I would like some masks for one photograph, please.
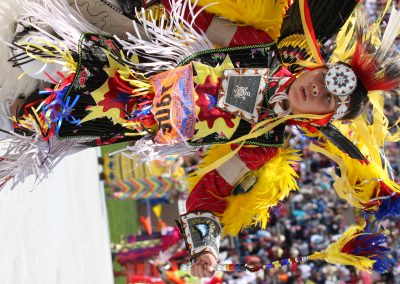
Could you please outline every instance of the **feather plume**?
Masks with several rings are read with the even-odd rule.
[[[360,270],[370,271],[374,270],[380,273],[385,273],[390,267],[389,254],[390,250],[384,244],[386,243],[387,239],[384,234],[376,232],[368,232],[365,230],[366,224],[362,225],[354,225],[347,229],[337,241],[329,246],[324,252],[316,252],[308,258],[311,260],[321,259],[334,264],[351,265]]]
[[[376,210],[380,199],[384,196],[389,196],[394,192],[400,192],[400,186],[393,181],[389,175],[387,169],[382,161],[379,150],[376,146],[378,143],[373,134],[372,127],[368,127],[363,118],[359,116],[351,125],[343,124],[336,124],[343,134],[351,140],[357,146],[367,159],[368,163],[363,163],[348,156],[331,143],[327,141],[318,145],[315,144],[311,145],[311,149],[326,156],[336,163],[340,171],[340,176],[333,172],[331,174],[335,180],[333,187],[340,197],[348,201],[351,205],[368,210]],[[384,184],[390,189],[390,193],[381,186]]]
[[[365,20],[365,16],[359,10],[356,16],[356,25],[355,30],[356,40],[354,53],[350,62],[352,68],[364,85],[368,91],[375,91],[398,92],[400,87],[400,56],[395,50],[394,40],[399,31],[400,13],[393,8],[390,18],[381,42],[376,40],[380,38],[378,29],[374,32],[373,27]]]

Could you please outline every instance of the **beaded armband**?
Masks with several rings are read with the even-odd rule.
[[[185,241],[187,250],[188,250],[192,259],[193,259],[202,254],[207,253],[212,253],[218,260],[219,249],[221,234],[221,226],[218,218],[209,212],[202,211],[200,212],[193,212],[181,215],[178,222],[181,233]]]

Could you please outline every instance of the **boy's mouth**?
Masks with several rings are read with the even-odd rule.
[[[306,100],[309,94],[308,90],[303,87],[302,88],[303,99]]]

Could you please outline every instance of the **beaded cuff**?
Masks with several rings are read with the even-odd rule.
[[[221,234],[221,226],[218,218],[209,212],[200,211],[198,212],[193,212],[181,215],[178,224],[182,235],[186,243],[186,247],[190,254],[192,259],[193,259],[202,254],[207,253],[212,253],[218,260],[219,249]]]

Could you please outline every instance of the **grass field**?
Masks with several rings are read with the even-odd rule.
[[[132,200],[128,200],[108,199],[106,202],[107,206],[109,222],[110,234],[110,238],[112,242],[119,242],[121,235],[126,234],[137,234],[138,218],[136,208],[136,201]]]
[[[129,199],[122,200],[116,199],[107,199],[106,202],[108,214],[110,237],[111,242],[118,243],[120,240],[121,235],[137,234],[138,227],[137,204],[135,200]],[[102,147],[102,156],[106,155],[111,152],[118,150],[126,146],[126,143],[120,143],[122,144],[111,145]],[[126,284],[126,277],[118,277],[114,279],[116,284]],[[113,265],[114,271],[124,270],[116,261],[113,261]],[[106,192],[111,189],[106,188]],[[110,256],[111,258],[111,251]]]
[[[110,238],[112,242],[117,243],[120,241],[120,236],[128,234],[136,234],[138,226],[138,220],[136,208],[136,201],[132,200],[125,200],[109,199],[106,201],[108,214],[110,234]],[[114,283],[119,284],[126,284],[126,277],[116,277]],[[114,271],[124,270],[114,259],[113,263],[113,267]],[[111,251],[110,256],[111,258]]]

